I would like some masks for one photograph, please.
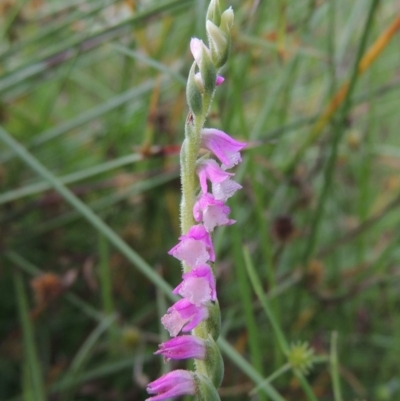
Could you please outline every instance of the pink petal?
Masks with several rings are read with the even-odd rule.
[[[225,80],[225,78],[223,76],[217,75],[216,82],[216,86],[220,86]]]
[[[188,322],[188,318],[184,319],[179,313],[179,312],[175,310],[170,310],[172,311],[166,314],[161,318],[161,322],[166,330],[169,332],[170,336],[175,337],[177,336],[182,329],[184,325]]]
[[[186,358],[204,359],[206,354],[206,348],[204,340],[192,335],[183,335],[178,337],[174,338],[159,345],[159,350],[154,354],[159,354],[163,355],[166,359],[188,359]]]
[[[197,173],[199,178],[200,184],[201,189],[203,194],[207,193],[207,179],[213,183],[220,183],[234,175],[225,171],[220,167],[216,161],[211,159],[206,159],[208,160],[201,161],[198,166]]]
[[[185,395],[194,395],[196,391],[196,385],[195,380],[192,373],[188,371],[184,370],[176,370],[166,374],[162,376],[158,379],[148,384],[147,389],[148,394],[159,394],[157,395],[146,399],[146,401],[160,401],[174,397]]]
[[[212,192],[215,198],[215,199],[225,201],[232,196],[233,196],[236,191],[242,188],[242,186],[234,181],[229,179],[219,183],[213,183],[212,186]]]
[[[191,267],[195,267],[198,265],[206,263],[208,260],[215,261],[215,255],[211,237],[203,225],[196,225],[191,227],[188,233],[179,237],[180,242],[167,253],[182,261]]]
[[[210,258],[210,254],[207,248],[207,244],[200,240],[196,240],[191,238],[184,238],[174,247],[168,252],[171,255],[191,267],[201,264],[206,263]]]
[[[242,142],[237,141],[232,138],[224,132],[220,130],[212,128],[206,128],[202,130],[202,147],[203,147],[209,150],[221,161],[223,169],[231,168],[237,164],[241,162],[240,150],[241,150],[248,145]]]
[[[188,319],[188,321],[183,328],[182,331],[186,332],[191,330],[197,326],[201,321],[205,320],[208,316],[208,308],[204,306],[197,306],[193,304],[189,301],[185,299],[181,299],[181,300],[175,303],[175,307],[180,314],[182,318]]]
[[[190,49],[195,60],[198,66],[200,66],[202,56],[203,48],[203,41],[197,38],[192,38],[190,42]]]
[[[194,218],[197,222],[202,222],[207,231],[210,232],[217,226],[230,225],[236,221],[228,218],[230,212],[230,208],[224,204],[224,202],[220,200],[216,200],[211,194],[207,193],[200,197],[194,206],[193,212]]]
[[[210,300],[216,301],[216,288],[214,276],[212,270],[210,266],[206,264],[193,268],[190,272],[183,274],[183,280],[173,291],[174,294],[179,294],[190,301],[191,303],[202,302],[206,302]],[[204,286],[204,282],[194,282],[193,279],[200,279],[205,280],[207,285],[207,289],[203,288],[199,290],[195,289],[194,293],[206,293],[207,295],[200,301],[198,295],[195,299],[192,295],[188,294],[192,285],[198,285],[202,287]]]
[[[184,280],[179,291],[179,293],[181,296],[197,306],[204,304],[211,299],[211,289],[206,279],[201,277],[189,277]]]
[[[193,330],[196,326],[197,328],[198,324],[207,319],[209,315],[207,307],[204,306],[200,306],[192,317],[191,321],[186,324],[182,330],[182,331],[187,332]]]

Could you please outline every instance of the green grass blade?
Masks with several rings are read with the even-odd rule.
[[[172,299],[176,298],[171,293],[172,287],[164,280],[133,250],[108,226],[90,209],[55,177],[53,174],[38,161],[25,149],[16,141],[0,126],[0,140],[10,147],[27,165],[45,180],[70,204],[96,229],[103,235],[155,285],[163,290]]]
[[[243,252],[245,264],[246,269],[255,293],[260,301],[263,308],[270,322],[275,336],[278,344],[283,354],[287,355],[289,348],[288,343],[279,324],[274,315],[268,300],[264,293],[257,274],[251,260],[249,252],[246,248],[243,248]]]
[[[264,383],[264,377],[258,373],[247,360],[245,360],[224,338],[220,337],[217,342],[223,353],[244,373],[251,379],[254,383],[259,384],[263,383],[262,391],[267,395],[274,401],[285,401],[285,399],[275,390],[273,386],[268,383]]]
[[[309,260],[313,256],[319,231],[320,222],[323,214],[330,190],[337,157],[339,144],[345,131],[345,120],[348,114],[350,107],[352,94],[359,76],[358,71],[358,66],[366,47],[367,39],[371,29],[373,19],[379,0],[372,0],[362,38],[358,50],[356,60],[354,64],[349,84],[349,88],[340,110],[337,122],[335,125],[335,133],[332,141],[330,154],[324,170],[324,176],[323,187],[318,198],[318,203],[313,218],[311,226],[311,231],[308,238],[302,259],[302,262],[305,269]]]
[[[96,47],[103,42],[112,40],[121,35],[126,33],[130,30],[132,25],[142,23],[148,19],[160,13],[177,9],[181,9],[190,4],[190,0],[171,0],[139,13],[130,19],[124,21],[114,26],[107,28],[88,37],[85,33],[82,38],[69,40],[60,44],[53,52],[45,57],[38,60],[30,60],[29,63],[13,70],[12,72],[0,76],[0,94],[4,94],[15,86],[20,84],[24,81],[48,70],[59,64],[68,60],[82,50],[88,51]]]
[[[333,332],[331,337],[331,341],[330,364],[330,368],[332,380],[334,397],[334,401],[343,401],[343,398],[341,392],[339,372],[339,368],[337,352],[337,336],[338,338],[337,332]]]
[[[117,44],[113,44],[113,48],[119,52],[141,62],[142,62],[158,71],[163,73],[168,76],[170,76],[175,79],[178,83],[182,85],[182,87],[186,87],[187,79],[181,74],[177,72],[173,69],[139,52]]]
[[[15,272],[14,275],[14,281],[17,301],[23,335],[24,355],[26,361],[26,365],[24,373],[25,379],[24,381],[30,390],[24,392],[28,400],[28,393],[30,399],[37,401],[46,401],[46,395],[42,375],[42,368],[40,364],[35,341],[34,330],[29,314],[29,310],[28,303],[21,273]]]
[[[132,154],[108,161],[95,166],[60,177],[59,179],[62,184],[72,184],[85,179],[93,177],[100,174],[105,173],[118,168],[132,164],[143,159],[142,155],[138,154]],[[37,194],[47,190],[51,188],[51,186],[48,182],[40,181],[42,182],[35,183],[13,190],[4,193],[0,195],[0,204],[2,204],[20,199],[27,196]]]
[[[155,84],[153,80],[149,80],[136,87],[130,89],[85,112],[67,121],[49,129],[38,135],[28,144],[28,148],[39,146],[62,135],[91,121],[131,101],[135,98],[142,96],[153,88]],[[9,160],[13,157],[12,153],[7,153],[0,156],[0,162],[5,162]]]
[[[255,369],[263,376],[262,354],[260,351],[262,348],[259,335],[261,334],[254,314],[254,309],[252,303],[252,297],[251,290],[245,270],[243,268],[242,245],[242,239],[240,234],[240,230],[238,226],[233,227],[234,260],[236,276],[236,281],[238,284],[240,297],[246,325],[246,329],[248,333],[249,349],[250,351],[251,361]],[[266,398],[261,396],[261,400]]]

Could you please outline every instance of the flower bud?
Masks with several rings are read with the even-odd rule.
[[[217,72],[211,57],[210,50],[206,47],[202,41],[196,38],[192,38],[190,43],[190,47],[192,54],[199,69],[202,83],[200,85],[196,77],[200,91],[204,92],[209,95],[213,93],[216,85],[217,77]]]
[[[204,339],[207,339],[209,334],[214,340],[217,340],[219,336],[221,328],[221,321],[220,310],[219,306],[218,301],[214,302],[209,302],[207,305],[208,310],[208,314],[207,318],[202,321],[196,328],[196,335]]]
[[[200,72],[198,72],[195,74],[195,78],[201,92],[202,93],[206,92],[205,91],[203,80],[202,80]],[[217,86],[217,81],[216,84]]]
[[[195,76],[195,71],[196,63],[193,63],[190,71],[186,91],[186,95],[188,104],[190,109],[194,115],[201,115],[203,107],[202,94]]]
[[[190,49],[195,60],[198,66],[200,66],[201,62],[202,55],[203,51],[203,47],[202,44],[203,44],[202,40],[201,40],[197,38],[192,38],[190,42]]]
[[[214,91],[216,86],[217,76],[217,72],[213,62],[212,57],[208,48],[202,43],[203,48],[201,61],[199,67],[201,76],[204,86],[205,93],[211,95]]]
[[[224,11],[221,17],[221,21],[219,26],[228,36],[230,35],[230,31],[233,25],[234,21],[234,13],[232,7],[229,7],[228,9]]]
[[[215,66],[218,68],[222,67],[226,62],[228,58],[230,49],[230,35],[226,33],[211,21],[207,20],[206,24],[206,28],[211,50],[211,56]]]
[[[206,17],[206,20],[211,20],[214,24],[219,25],[221,20],[221,12],[220,7],[219,0],[211,0],[210,4],[209,5]]]
[[[221,353],[216,343],[212,337],[209,335],[206,341],[205,339],[206,349],[205,359],[201,360],[195,360],[196,369],[197,371],[205,374],[209,378],[217,389],[221,384],[223,378],[224,372],[224,365]]]
[[[222,84],[225,80],[225,78],[223,76],[217,75],[216,83],[216,87],[217,86],[223,85]]]

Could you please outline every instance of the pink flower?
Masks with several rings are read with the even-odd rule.
[[[189,301],[184,298],[175,303],[175,304],[168,309],[168,313],[161,318],[161,321],[165,328],[170,334],[173,337],[177,336],[181,330],[185,332],[189,331],[193,329],[202,321],[208,318],[208,308],[205,306],[197,306],[193,304]]]
[[[217,75],[216,82],[216,86],[220,86],[225,80],[225,78],[223,76]]]
[[[234,193],[238,190],[242,188],[242,186],[234,181],[229,179],[225,180],[220,183],[213,183],[212,186],[212,192],[216,200],[220,200],[225,202],[227,199],[234,195]]]
[[[206,348],[204,340],[192,335],[183,335],[172,339],[159,345],[159,350],[154,354],[159,354],[163,355],[167,359],[178,359],[176,360],[192,358],[199,359],[204,359],[206,354]]]
[[[248,145],[242,142],[237,141],[232,138],[221,130],[211,128],[206,128],[202,130],[202,144],[201,146],[209,150],[221,161],[223,169],[231,168],[237,164],[241,162],[240,150],[241,150]]]
[[[216,288],[214,276],[210,266],[205,264],[192,269],[190,272],[183,274],[183,281],[173,290],[173,294],[179,294],[193,304],[198,306],[207,302],[210,300],[216,301]]]
[[[206,193],[199,198],[195,204],[193,210],[194,219],[198,222],[202,222],[208,232],[211,232],[217,226],[230,225],[236,222],[228,218],[230,212],[230,208],[224,204],[223,200],[216,200],[212,194]]]
[[[194,395],[196,391],[196,387],[195,380],[192,373],[188,371],[184,370],[176,370],[166,374],[162,376],[158,379],[148,384],[147,389],[148,394],[156,394],[158,395],[149,398],[145,401],[159,401],[167,399],[173,397],[184,395]]]
[[[169,332],[170,336],[175,337],[177,336],[182,329],[184,325],[188,322],[188,319],[183,318],[177,310],[169,308],[168,313],[166,314],[161,318],[161,322],[166,330]]]
[[[221,183],[226,180],[230,177],[234,175],[233,173],[229,173],[225,171],[220,167],[216,161],[211,159],[207,159],[200,162],[197,169],[197,173],[199,178],[200,184],[201,189],[203,194],[206,194],[208,190],[207,185],[207,179],[213,183]]]
[[[191,227],[188,233],[179,237],[180,242],[167,253],[182,261],[191,267],[206,263],[208,261],[215,261],[215,255],[211,237],[203,225],[196,225]]]

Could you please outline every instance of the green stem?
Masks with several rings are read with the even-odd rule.
[[[182,145],[180,163],[181,169],[182,194],[180,211],[181,215],[181,230],[182,234],[186,234],[195,223],[193,216],[193,209],[195,201],[196,190],[198,185],[196,178],[196,163],[199,145],[200,130],[196,127],[191,137],[187,136]],[[187,270],[188,268],[183,269]]]
[[[196,176],[197,161],[201,140],[201,131],[205,123],[214,95],[215,91],[210,95],[203,94],[203,113],[199,116],[195,116],[191,113],[188,115],[185,127],[185,139],[182,145],[180,157],[181,175],[182,194],[180,210],[181,226],[181,231],[184,236],[195,223],[193,216],[193,209],[195,202],[198,185],[198,180]],[[183,271],[186,272],[190,271],[190,268],[183,263]]]
[[[111,316],[114,312],[114,304],[112,290],[112,279],[109,262],[110,258],[109,253],[109,245],[107,240],[104,236],[100,234],[98,239],[99,259],[99,277],[101,294],[103,311],[107,317]],[[117,333],[114,325],[110,324],[108,331],[109,343],[113,352],[116,344],[117,338]]]
[[[279,324],[274,315],[271,307],[265,295],[259,279],[252,263],[249,252],[247,248],[243,248],[243,253],[245,262],[245,266],[247,270],[250,280],[253,286],[255,292],[261,303],[263,308],[266,313],[271,325],[279,346],[283,354],[287,355],[289,351],[289,346],[287,341]]]
[[[302,373],[296,370],[293,370],[293,372],[296,377],[299,381],[309,401],[318,401],[312,389],[312,388]]]
[[[250,391],[249,395],[253,395],[259,390],[264,387],[265,384],[270,383],[277,378],[285,373],[291,369],[291,365],[288,363],[284,364],[284,365],[274,372],[272,374]]]
[[[287,356],[290,351],[288,342],[285,337],[283,332],[264,293],[255,269],[251,260],[249,252],[247,248],[243,248],[243,252],[245,261],[245,266],[253,286],[254,290],[260,301],[268,317],[280,348],[283,354]],[[302,373],[293,369],[293,372],[299,381],[309,401],[317,401],[311,387]]]
[[[30,393],[35,400],[40,401],[44,401],[46,397],[42,376],[41,367],[35,342],[35,338],[33,325],[29,315],[29,307],[21,273],[15,271],[14,276],[15,289],[19,313],[23,333],[24,355],[26,362],[27,375],[26,378],[26,391]]]
[[[237,366],[250,378],[256,383],[259,384],[263,383],[262,390],[274,401],[286,401],[268,382],[265,382],[263,376],[257,372],[251,364],[240,354],[224,339],[220,337],[218,340],[218,344],[221,349],[226,356]]]
[[[334,397],[334,401],[342,401],[342,398],[340,385],[339,372],[337,352],[337,336],[338,338],[337,332],[333,332],[331,337],[331,341],[330,364]]]

